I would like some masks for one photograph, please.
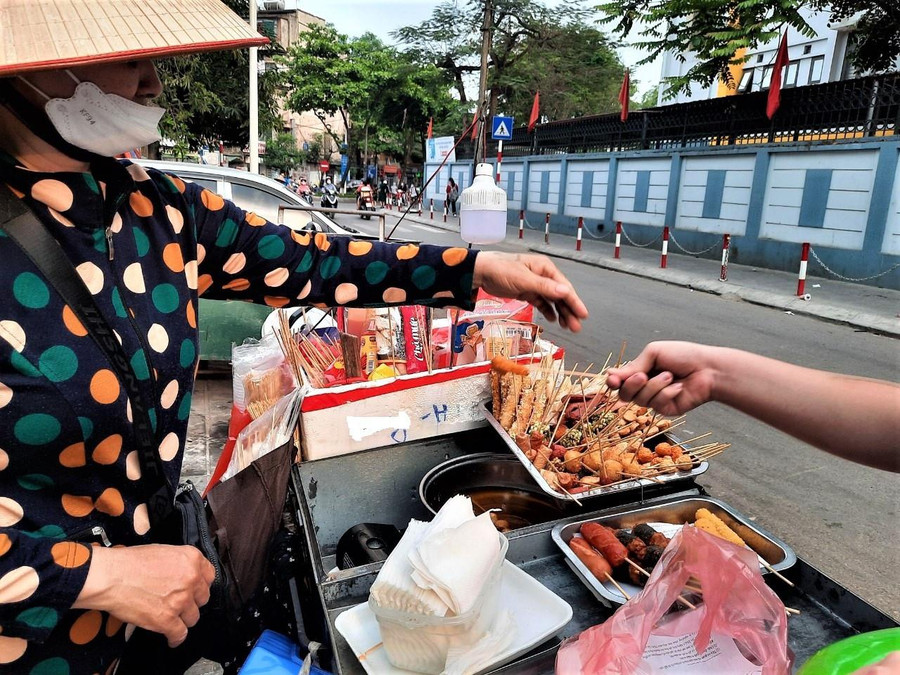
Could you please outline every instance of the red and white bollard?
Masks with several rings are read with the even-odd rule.
[[[664,269],[667,267],[667,257],[669,237],[669,226],[664,226],[660,267]]]
[[[443,222],[445,223],[447,222],[448,210],[448,206],[449,206],[447,202],[445,202],[443,212]]]
[[[615,260],[620,258],[621,239],[622,233],[622,225],[621,221],[617,221],[616,224],[615,246],[614,255]]]
[[[550,218],[550,214],[547,212],[545,220],[545,227],[544,240],[545,244],[549,244],[549,234]]]
[[[502,139],[498,141],[497,167],[496,178],[496,183],[499,185],[501,181],[501,171],[502,157],[503,141]]]
[[[799,272],[797,291],[796,295],[799,297],[805,296],[805,285],[810,247],[810,243],[802,243],[802,251]]]
[[[583,217],[579,217],[578,219],[576,237],[576,251],[581,251],[582,245],[582,233],[584,224],[583,221]]]
[[[722,252],[720,276],[719,280],[723,282],[727,280],[727,268],[730,243],[730,234],[724,234],[723,239]]]
[[[430,219],[433,220],[434,218],[434,201],[432,197],[430,200]]]
[[[519,217],[519,225],[518,238],[523,240],[524,230],[524,210],[520,210]]]

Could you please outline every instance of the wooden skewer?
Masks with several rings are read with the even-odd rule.
[[[788,615],[798,615],[802,612],[801,611],[794,608],[789,607],[785,607],[785,610]]]
[[[626,557],[625,561],[635,568],[640,572],[649,578],[651,574],[645,570],[639,565],[633,561]],[[691,609],[696,609],[696,606],[691,603],[682,596],[679,595],[677,600],[682,603],[686,606]]]
[[[763,559],[760,557],[761,564],[770,572],[775,576],[791,587],[795,587],[795,584],[781,574],[777,571]]]
[[[605,575],[607,578],[615,587],[627,601],[631,599],[629,595],[611,575],[607,572]]]

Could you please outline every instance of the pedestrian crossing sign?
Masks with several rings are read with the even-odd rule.
[[[514,117],[498,116],[494,116],[492,122],[492,139],[497,140],[511,140],[514,120]]]

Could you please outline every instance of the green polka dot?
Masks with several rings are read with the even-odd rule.
[[[16,617],[16,621],[36,629],[51,629],[55,627],[58,622],[59,616],[57,611],[49,607],[32,607],[23,611]]]
[[[196,355],[196,349],[193,341],[189,339],[185,339],[182,343],[180,350],[180,363],[183,368],[187,368],[193,365]]]
[[[42,445],[52,442],[59,436],[61,429],[59,421],[51,415],[43,413],[32,413],[22,417],[14,424],[14,434],[19,442],[29,445]]]
[[[158,285],[154,288],[151,294],[154,305],[158,311],[166,314],[171,313],[177,309],[179,305],[179,297],[177,289],[171,284],[166,283]]]
[[[468,297],[472,293],[473,289],[473,273],[468,273],[463,275],[460,279],[459,286],[463,293]]]
[[[307,250],[304,255],[296,269],[296,272],[301,273],[305,273],[311,268],[313,260],[313,256],[310,250]]]
[[[422,265],[413,271],[411,278],[414,284],[418,289],[423,290],[430,288],[434,285],[436,278],[436,271],[430,265]]]
[[[4,230],[0,229],[0,237],[5,238],[8,236]]]
[[[28,675],[70,675],[70,669],[67,661],[59,656],[44,660],[37,664],[30,670]]]
[[[319,272],[323,279],[328,279],[336,275],[340,269],[341,265],[341,261],[339,257],[335,256],[329,256],[324,259],[320,265]]]
[[[233,220],[228,218],[220,225],[215,243],[216,246],[221,247],[228,247],[232,245],[237,237],[238,229],[237,223]]]
[[[30,272],[23,272],[16,277],[13,283],[13,295],[18,302],[25,307],[32,309],[39,309],[43,308],[48,304],[50,296],[49,289],[42,279],[36,275]]]
[[[105,234],[105,230],[99,229],[93,232],[92,236],[93,242],[93,246],[95,250],[101,253],[107,253],[107,243]]]
[[[157,428],[157,412],[155,408],[151,408],[148,412],[148,417],[150,421],[152,429],[155,432]]]
[[[141,348],[135,352],[130,361],[131,368],[138,379],[144,381],[150,378],[148,363]]]
[[[86,417],[78,417],[78,421],[81,427],[82,433],[83,438],[86,440],[90,438],[93,432],[93,421]]]
[[[281,238],[276,235],[267,235],[260,240],[257,247],[258,252],[261,257],[268,260],[276,259],[282,256],[285,250],[285,243]]]
[[[56,525],[46,525],[35,531],[30,532],[26,531],[21,531],[21,533],[32,538],[38,539],[42,538],[61,539],[65,538],[66,534],[62,528]]]
[[[18,483],[23,489],[35,491],[50,487],[54,485],[53,479],[49,476],[42,474],[30,474],[18,477]]]
[[[178,186],[174,182],[170,176],[166,174],[163,175],[164,180],[158,183],[160,185],[166,188],[170,193],[177,194],[179,191]]]
[[[145,256],[148,252],[150,248],[150,243],[146,234],[138,227],[133,227],[132,230],[138,254],[141,257]]]
[[[187,392],[184,398],[179,406],[178,413],[178,419],[183,421],[189,418],[191,407],[191,398],[192,400],[191,392]]]
[[[95,194],[100,194],[99,186],[92,174],[85,172],[82,176],[89,190]]]
[[[121,296],[118,288],[114,287],[112,291],[112,302],[116,316],[123,318],[127,318],[127,313],[121,298]]]
[[[20,374],[31,377],[41,377],[43,374],[17,351],[13,351],[10,357],[10,363]]]
[[[43,352],[39,358],[39,367],[42,372],[46,374],[47,378],[53,382],[63,382],[72,378],[76,373],[78,366],[78,359],[76,353],[69,347],[62,345],[59,345],[49,348]]]
[[[376,261],[371,263],[366,267],[365,276],[368,283],[373,285],[381,283],[384,280],[390,269],[386,262],[380,261]]]

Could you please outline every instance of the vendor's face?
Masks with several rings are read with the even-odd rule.
[[[144,105],[148,104],[161,93],[162,87],[153,62],[148,60],[73,67],[69,69],[79,81],[93,83],[106,93],[115,94],[124,98]],[[51,98],[67,98],[73,95],[77,83],[63,70],[31,72],[23,77]],[[22,87],[21,91],[38,105],[42,106],[46,102],[28,87]]]

